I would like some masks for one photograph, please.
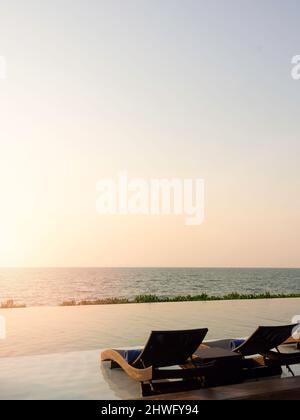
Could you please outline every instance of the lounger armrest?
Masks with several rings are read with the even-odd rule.
[[[110,349],[112,350],[107,350],[101,353],[101,362],[111,361],[118,365],[133,379],[140,382],[144,382],[151,381],[153,377],[153,368],[151,367],[144,369],[138,369],[133,367],[126,361],[122,355],[122,352],[117,351]]]
[[[266,362],[277,363],[281,365],[281,366],[288,365],[293,365],[300,364],[300,352],[284,353],[280,353],[272,351],[269,351],[265,356],[266,358]]]

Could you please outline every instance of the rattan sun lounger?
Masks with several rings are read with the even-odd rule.
[[[110,361],[112,368],[122,368],[130,378],[141,383],[143,395],[152,395],[156,393],[167,392],[167,386],[172,385],[172,389],[177,391],[176,384],[179,390],[189,387],[200,387],[202,382],[208,371],[212,369],[214,364],[212,363],[199,367],[193,361],[193,355],[202,343],[209,329],[197,329],[195,330],[173,331],[158,331],[152,332],[146,345],[139,356],[132,363],[128,363],[125,357],[126,352],[121,350],[106,350],[101,355],[101,362]],[[170,383],[169,380],[176,380],[176,383]]]
[[[260,327],[241,345],[234,350],[235,352],[240,354],[244,357],[258,355],[263,356],[265,365],[272,367],[279,367],[286,366],[290,372],[294,377],[294,374],[290,366],[296,364],[300,364],[300,352],[286,353],[282,353],[279,348],[280,346],[285,344],[292,335],[293,331],[297,324],[292,325],[265,327]]]

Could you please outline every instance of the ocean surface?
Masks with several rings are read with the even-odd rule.
[[[28,306],[52,306],[60,304],[66,300],[74,299],[77,301],[87,299],[95,299],[109,297],[123,297],[132,298],[141,294],[155,294],[160,296],[195,295],[203,293],[219,296],[233,292],[244,293],[300,293],[300,269],[254,269],[190,268],[64,268],[4,269],[0,268],[0,303],[10,299]]]

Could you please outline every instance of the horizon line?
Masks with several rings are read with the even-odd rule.
[[[239,266],[10,266],[4,267],[6,266],[0,266],[0,270],[3,269],[300,269],[300,266]]]

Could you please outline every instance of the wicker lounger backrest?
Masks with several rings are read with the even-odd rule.
[[[251,337],[234,351],[246,356],[250,356],[258,354],[264,355],[269,351],[276,348],[282,344],[292,336],[293,330],[297,324],[292,325],[281,326],[265,327],[259,327]]]
[[[207,329],[198,329],[194,330],[174,331],[153,331],[140,357],[134,362],[133,366],[140,367],[163,367],[179,365],[187,362],[192,356],[202,343],[209,330]]]

